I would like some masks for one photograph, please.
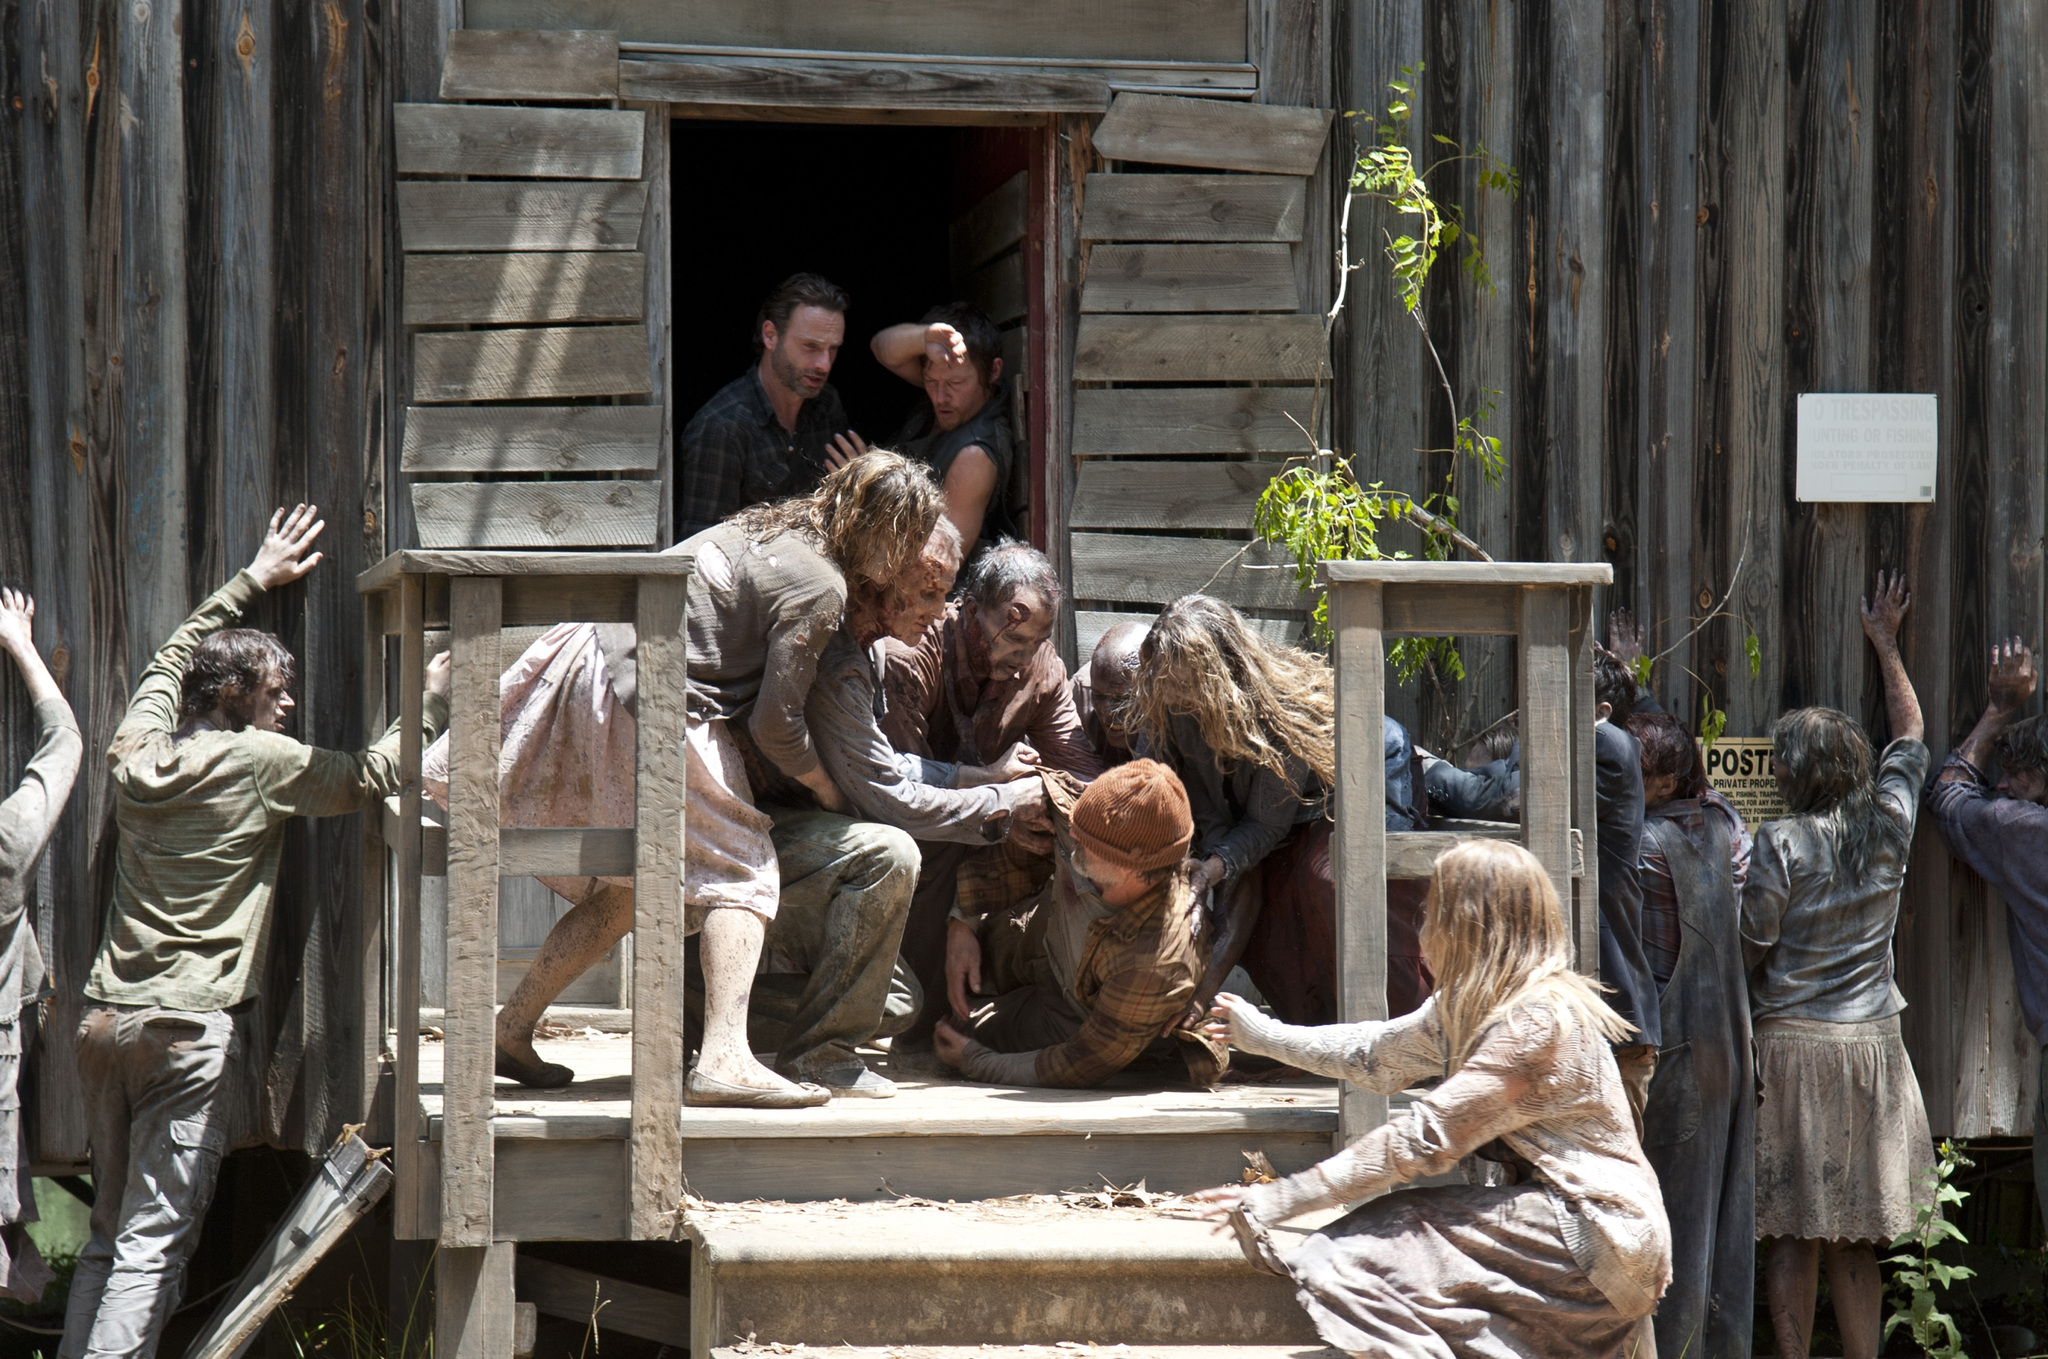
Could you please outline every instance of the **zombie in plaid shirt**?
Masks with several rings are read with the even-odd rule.
[[[1057,844],[1054,878],[1036,897],[977,921],[957,909],[949,928],[956,934],[947,972],[955,1018],[943,1022],[934,1037],[939,1055],[974,1079],[1000,1084],[1075,1087],[1096,1086],[1133,1062],[1158,1040],[1173,1039],[1196,1086],[1214,1086],[1227,1066],[1227,1052],[1181,1022],[1201,980],[1211,943],[1207,914],[1196,901],[1181,859],[1192,823],[1177,838],[1139,845],[1138,854],[1171,861],[1163,868],[1138,872],[1104,864],[1102,848],[1077,847],[1073,821],[1082,786],[1068,774],[1043,772]],[[1133,771],[1169,784],[1186,819],[1185,793],[1171,772],[1147,760],[1105,775],[1106,795]],[[994,999],[967,1014],[966,985],[975,984]],[[957,967],[969,936],[975,941],[973,964]],[[1143,825],[1142,819],[1122,817],[1122,825]]]

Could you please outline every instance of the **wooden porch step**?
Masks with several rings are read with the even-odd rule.
[[[1250,1154],[1262,1154],[1283,1175],[1328,1156],[1337,1124],[1335,1084],[1313,1080],[1227,1086],[1214,1093],[1135,1082],[1082,1091],[1003,1088],[905,1075],[893,1100],[839,1100],[818,1109],[773,1111],[684,1108],[680,1115],[682,1176],[696,1199],[724,1203],[754,1200],[878,1202],[907,1196],[964,1201],[1145,1183],[1152,1191],[1181,1193],[1239,1179]],[[615,1239],[623,1234],[624,1188],[617,1175],[630,1126],[630,1038],[589,1036],[536,1044],[542,1056],[577,1070],[578,1082],[560,1091],[532,1091],[499,1081],[491,1125],[497,1168],[497,1226],[502,1239]],[[424,1176],[436,1179],[443,1125],[439,1080],[442,1044],[421,1047]],[[422,1197],[429,1215],[438,1190],[428,1187]]]
[[[1245,1345],[1267,1347],[1274,1356],[1316,1352],[1317,1338],[1289,1280],[1251,1268],[1235,1244],[1174,1199],[1152,1207],[1084,1207],[1075,1198],[1036,1198],[952,1203],[911,1200],[885,1204],[761,1203],[694,1206],[682,1224],[691,1246],[692,1352],[752,1342],[756,1346],[929,1346],[933,1355],[985,1345],[1049,1347],[1060,1355],[1065,1345],[1195,1347],[1189,1354],[1242,1353]],[[1314,1227],[1296,1223],[1282,1230],[1284,1250]]]
[[[1343,1359],[1343,1351],[1316,1345],[1084,1345],[1076,1340],[1060,1345],[845,1345],[831,1346],[831,1359],[1010,1359],[1086,1359],[1094,1354],[1106,1359]],[[777,1351],[765,1345],[749,1345],[738,1350],[725,1347],[711,1351],[711,1359],[760,1359]]]

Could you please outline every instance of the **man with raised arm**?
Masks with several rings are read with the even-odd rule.
[[[196,609],[146,669],[108,751],[119,837],[104,939],[87,981],[77,1050],[96,1196],[70,1296],[60,1359],[149,1359],[178,1300],[184,1271],[212,1196],[233,1100],[227,1086],[264,973],[286,823],[296,816],[335,816],[363,810],[401,787],[399,723],[365,752],[318,750],[282,733],[292,708],[293,657],[277,636],[230,626],[263,592],[302,579],[322,558],[310,548],[324,526],[311,506],[276,512],[254,561]],[[445,652],[427,667],[422,740],[431,741],[445,724],[449,670]]]
[[[873,336],[871,350],[878,362],[904,380],[923,389],[925,398],[891,443],[895,450],[927,464],[945,489],[948,516],[962,533],[970,564],[978,553],[1018,533],[1009,499],[1015,454],[1008,394],[1002,381],[1001,334],[989,316],[973,304],[958,301],[932,308],[919,322],[894,325]]]
[[[1937,830],[1950,852],[1980,874],[2003,897],[2018,998],[2027,1027],[2036,1040],[2048,1045],[2048,720],[2039,714],[2015,722],[2016,714],[2031,700],[2039,680],[2034,654],[2015,636],[1992,646],[1985,709],[1968,736],[1949,756],[1925,796]],[[2048,1195],[2048,1090],[2037,1091],[2034,1116],[2036,1196]],[[2048,1076],[2048,1046],[2043,1046],[2039,1065]],[[1999,777],[1993,785],[1991,767],[1995,758]]]
[[[18,1017],[39,996],[46,969],[25,907],[37,865],[66,803],[81,761],[82,744],[76,720],[33,642],[34,601],[16,590],[0,589],[0,650],[12,657],[27,689],[37,726],[37,741],[18,788],[0,804],[0,1157],[6,1157],[7,1174],[0,1174],[0,1295],[33,1302],[52,1275],[22,1225],[37,1218],[17,1090],[24,1041]]]

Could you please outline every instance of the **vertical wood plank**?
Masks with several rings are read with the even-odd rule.
[[[379,1107],[376,1097],[385,1032],[383,1004],[387,934],[385,889],[388,869],[381,805],[361,816],[358,905],[344,919],[344,947],[351,989],[343,999],[353,1007],[347,1086],[347,1113],[353,1122],[369,1122],[370,1141],[391,1141],[389,1106]],[[363,731],[380,732],[386,724],[384,713],[385,650],[384,623],[385,594],[365,597],[361,635],[363,663],[361,693]]]
[[[1074,579],[1069,514],[1077,479],[1072,454],[1074,345],[1079,327],[1079,230],[1084,205],[1082,187],[1096,160],[1090,139],[1094,120],[1074,114],[1049,117],[1033,179],[1041,194],[1035,226],[1041,253],[1037,311],[1027,317],[1031,334],[1036,336],[1037,368],[1032,372],[1026,420],[1035,422],[1034,449],[1043,446],[1042,505],[1034,507],[1032,532],[1050,534],[1044,545],[1067,581]],[[1074,657],[1073,602],[1062,596],[1058,629],[1063,653],[1077,666],[1083,658]]]
[[[501,739],[499,695],[502,580],[497,577],[454,577],[449,581],[452,659],[448,855],[448,944],[443,1137],[441,1147],[441,1248],[487,1246],[492,1240],[494,1164],[492,1127],[499,870],[498,764]]]
[[[682,1196],[681,1114],[685,1057],[682,1010],[684,939],[682,880],[686,654],[683,623],[687,577],[641,577],[638,586],[636,625],[639,682],[636,805],[635,947],[633,953],[633,1064],[631,1145],[633,1237],[669,1240]]]
[[[219,347],[215,426],[220,436],[222,559],[210,574],[218,579],[253,557],[277,497],[274,487],[274,323],[276,315],[273,204],[275,178],[273,118],[277,37],[269,4],[246,1],[211,6],[211,58],[215,62],[221,136],[217,152],[219,255],[217,295]]]
[[[181,0],[141,0],[114,8],[119,20],[117,93],[121,103],[120,288],[123,331],[120,345],[126,442],[123,482],[129,571],[125,575],[130,674],[139,675],[187,612],[185,468],[187,407],[186,181]]]
[[[57,824],[38,881],[35,926],[46,960],[58,978],[82,978],[91,961],[99,916],[93,849],[104,822],[111,782],[99,758],[128,695],[115,689],[125,670],[125,645],[97,643],[102,636],[119,637],[120,611],[92,606],[97,544],[114,535],[95,531],[94,520],[112,507],[93,493],[105,457],[90,457],[84,336],[87,251],[85,145],[86,63],[80,57],[79,32],[92,7],[35,0],[20,9],[22,208],[24,231],[26,368],[21,375],[32,424],[22,451],[28,475],[16,484],[30,511],[30,584],[38,605],[35,635],[77,717],[88,754],[67,813]],[[75,1041],[80,1005],[79,988],[59,986],[36,1052],[25,1068],[24,1095],[30,1100],[29,1139],[38,1159],[82,1159],[87,1149],[83,1110],[76,1079]]]
[[[427,1236],[424,1226],[434,1216],[422,1206],[422,1140],[427,1135],[419,1104],[419,1013],[421,1002],[421,895],[422,733],[424,667],[424,589],[420,576],[401,575],[388,597],[397,610],[399,632],[398,707],[402,720],[400,755],[402,778],[398,838],[393,846],[396,893],[392,926],[394,933],[392,953],[396,1071],[393,1116],[394,1174],[394,1234],[404,1240]]]
[[[1726,593],[1729,564],[1721,550],[1700,551],[1702,543],[1719,547],[1725,537],[1729,502],[1722,474],[1727,460],[1700,452],[1695,414],[1699,356],[1698,269],[1703,227],[1699,219],[1700,17],[1696,0],[1655,0],[1645,35],[1639,157],[1641,181],[1634,241],[1639,242],[1641,285],[1634,350],[1639,356],[1637,442],[1624,454],[1641,479],[1634,564],[1641,573],[1633,604],[1652,653],[1679,641],[1706,612],[1697,602],[1703,591],[1712,602]],[[1695,675],[1711,675],[1703,643],[1677,651],[1656,677],[1682,721],[1698,711]]]
[[[1982,598],[1958,613],[1961,620],[1982,617],[1978,628],[1964,622],[1951,644],[1972,661],[1957,701],[1975,710],[1983,704],[1983,657],[1990,638],[2018,633],[2030,641],[2041,636],[2043,605],[2044,480],[2048,480],[2048,436],[2038,425],[2048,414],[2042,374],[2048,371],[2048,337],[2041,322],[2048,306],[2048,185],[2027,170],[2048,151],[2048,21],[2035,6],[1995,2],[1971,18],[1985,25],[1983,67],[1970,114],[1983,118],[1981,199],[1971,205],[1971,231],[1982,234],[1983,290],[1973,299],[1983,310],[1981,365],[1982,420],[1988,448],[1985,529],[1961,571],[1978,570]],[[1956,980],[1956,1131],[1965,1135],[1987,1135],[2029,1123],[2036,1047],[2018,1020],[2002,899],[1983,885],[1984,910],[1958,919],[1957,948],[1949,964]]]
[[[1878,390],[1936,393],[1940,426],[1936,503],[1906,511],[1904,552],[1895,555],[1908,562],[1916,606],[1909,615],[1905,647],[1909,671],[1921,700],[1934,759],[1940,761],[1976,715],[1974,705],[1952,684],[1952,669],[1970,651],[1965,638],[1951,648],[1949,630],[1954,621],[1957,389],[1955,378],[1955,10],[1951,0],[1884,7],[1878,60],[1883,91],[1877,139],[1873,258],[1873,380]],[[1915,837],[1895,952],[1900,985],[1910,1001],[1901,1023],[1935,1136],[1953,1135],[1958,1081],[1951,1027],[1951,876],[1967,872],[1949,858],[1929,818],[1922,818]]]
[[[1708,104],[1714,137],[1701,154],[1703,173],[1714,175],[1721,210],[1709,213],[1703,256],[1711,250],[1722,272],[1718,306],[1703,306],[1702,325],[1710,319],[1721,327],[1720,335],[1701,344],[1723,378],[1713,387],[1712,429],[1702,428],[1700,447],[1729,460],[1728,484],[1734,497],[1729,558],[1745,562],[1736,599],[1761,644],[1762,668],[1757,680],[1731,663],[1726,706],[1731,734],[1762,735],[1777,716],[1787,680],[1786,641],[1780,622],[1785,461],[1784,253],[1773,246],[1785,229],[1785,0],[1760,0],[1751,6],[1716,7],[1710,88],[1718,96]],[[1734,623],[1722,625],[1731,639],[1740,636]]]
[[[1790,439],[1801,391],[1866,391],[1869,373],[1871,204],[1874,120],[1864,114],[1874,99],[1875,8],[1788,0],[1786,45],[1788,186],[1785,268],[1785,426]],[[1870,588],[1864,553],[1867,511],[1860,505],[1802,504],[1786,488],[1784,577],[1792,589],[1787,628],[1788,704],[1827,704],[1866,716],[1867,646],[1856,623],[1856,597]]]
[[[1336,711],[1337,792],[1333,852],[1337,898],[1338,1020],[1344,1023],[1386,1019],[1387,949],[1385,853],[1385,769],[1383,731],[1385,682],[1382,628],[1384,587],[1375,582],[1349,582],[1331,588],[1331,619],[1336,638],[1333,653]],[[1336,1144],[1340,1149],[1387,1119],[1387,1099],[1346,1084],[1341,1091]]]
[[[1543,863],[1562,903],[1571,901],[1570,829],[1574,812],[1572,786],[1574,738],[1569,710],[1575,696],[1569,632],[1568,591],[1560,588],[1525,588],[1520,592],[1519,681],[1521,758],[1522,843]],[[1596,856],[1589,845],[1585,855],[1589,861]]]
[[[458,1359],[513,1359],[516,1244],[508,1241],[461,1248],[441,1247],[434,1260],[435,1282],[434,1353]]]
[[[653,389],[647,401],[662,407],[662,424],[659,444],[660,516],[654,547],[667,547],[673,540],[675,414],[672,371],[673,271],[670,216],[672,209],[671,158],[671,122],[663,105],[648,107],[642,170],[649,189],[641,237],[646,263],[646,303],[645,316]]]

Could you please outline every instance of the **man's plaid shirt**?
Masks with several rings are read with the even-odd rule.
[[[844,409],[836,390],[828,383],[816,398],[802,404],[794,431],[780,427],[756,367],[718,391],[692,418],[678,441],[679,480],[676,511],[677,540],[692,536],[747,507],[815,489],[827,470],[826,457],[832,437],[848,429]]]

